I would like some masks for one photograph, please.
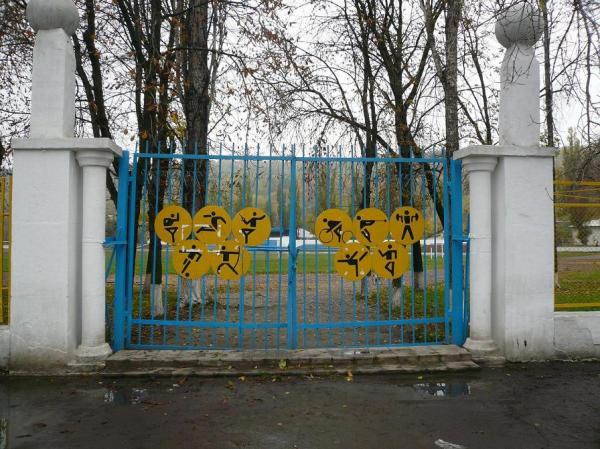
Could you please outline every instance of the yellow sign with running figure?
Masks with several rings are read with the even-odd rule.
[[[405,246],[393,241],[386,241],[372,250],[372,270],[382,278],[390,280],[400,278],[409,268],[409,256],[408,251]]]
[[[412,244],[418,241],[423,237],[425,225],[423,214],[415,208],[406,206],[396,209],[393,213],[390,220],[390,232],[394,240],[404,245]]]
[[[238,280],[249,271],[251,263],[251,254],[238,242],[231,240],[219,244],[216,254],[213,260],[213,268],[216,274],[222,279],[232,281]]]
[[[353,223],[353,229],[356,239],[360,242],[368,246],[373,246],[382,243],[387,237],[389,233],[389,225],[387,216],[384,212],[376,208],[367,208],[359,211],[356,213]]]
[[[352,220],[344,211],[337,209],[329,209],[322,212],[317,218],[315,225],[315,232],[318,239],[323,245],[333,247],[338,247],[352,239]]]
[[[162,209],[156,216],[154,224],[155,233],[160,239],[170,245],[174,245],[187,239],[190,235],[192,231],[192,217],[184,208],[175,205],[171,205]]]
[[[233,234],[233,238],[242,245],[255,246],[259,245],[268,239],[271,233],[271,222],[269,216],[260,209],[252,207],[247,207],[238,212],[235,216],[232,224]]]
[[[371,270],[371,255],[367,247],[357,242],[343,244],[334,256],[334,266],[337,272],[345,279],[351,281],[355,281],[363,279]]]
[[[204,244],[197,240],[187,240],[180,243],[177,247],[173,255],[173,266],[176,272],[181,276],[187,279],[198,279],[208,272],[213,256]]]
[[[193,227],[196,238],[200,241],[207,244],[215,244],[225,241],[231,232],[232,225],[232,221],[228,213],[221,207],[213,205],[209,205],[200,209],[195,215],[193,219]]]

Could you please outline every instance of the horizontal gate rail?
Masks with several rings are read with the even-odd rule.
[[[320,157],[298,156],[277,156],[255,155],[229,155],[197,154],[147,153],[134,153],[136,159],[144,159],[142,158],[167,160],[174,159],[196,161],[200,160],[231,161],[289,162],[293,160],[299,162],[311,162],[324,163],[328,162],[357,163],[368,163],[366,162],[379,163],[408,164],[438,164],[446,160],[445,158],[401,157]]]
[[[245,329],[281,329],[289,327],[287,323],[244,323],[242,324],[230,322],[203,322],[179,320],[165,320],[143,319],[132,319],[132,324],[158,325],[186,327],[209,328],[239,328],[240,326]]]

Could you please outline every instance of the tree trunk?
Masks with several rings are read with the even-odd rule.
[[[185,110],[187,130],[187,145],[184,151],[189,154],[208,154],[208,133],[210,106],[210,74],[208,56],[208,27],[209,13],[208,2],[204,0],[190,0],[189,9],[184,37],[186,52],[184,72],[185,98]],[[185,164],[185,187],[184,206],[191,211],[193,205],[197,210],[204,205],[206,193],[206,180],[209,164],[204,160],[196,163],[196,179],[192,179],[194,163],[188,159]]]
[[[445,82],[445,115],[446,137],[446,148],[448,156],[452,157],[453,153],[459,149],[458,103],[457,79],[458,75],[457,38],[461,14],[462,0],[448,0],[447,4],[445,33],[446,39],[446,65],[444,74]]]
[[[190,0],[188,12],[182,35],[182,41],[185,47],[183,60],[184,88],[184,108],[187,130],[187,143],[184,148],[184,152],[188,154],[208,154],[208,131],[211,100],[210,96],[211,76],[209,61],[208,41],[209,35],[209,2],[205,0]],[[185,160],[183,164],[184,174],[184,186],[183,205],[192,215],[206,204],[207,185],[210,163],[206,160]],[[182,301],[187,304],[200,301],[199,282],[184,282]]]

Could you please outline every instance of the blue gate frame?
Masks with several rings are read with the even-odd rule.
[[[112,313],[112,344],[114,349],[248,349],[397,346],[447,343],[463,345],[467,330],[465,246],[469,239],[463,234],[462,184],[461,163],[445,157],[388,157],[320,156],[297,155],[294,148],[288,155],[260,154],[224,154],[222,147],[218,155],[155,153],[123,153],[119,167],[119,186],[116,237],[106,243],[113,245],[116,264]],[[270,216],[274,211],[276,198],[278,213],[274,218],[276,234],[266,244],[249,249],[253,257],[253,270],[236,285],[207,276],[197,285],[188,285],[170,272],[168,248],[159,253],[163,265],[161,298],[155,297],[156,248],[153,255],[145,253],[148,199],[154,160],[159,180],[161,167],[167,169],[164,204],[181,200],[186,183],[186,165],[193,165],[193,185],[195,190],[198,164],[207,164],[205,204],[222,204],[233,217],[236,207],[260,206],[259,196]],[[373,184],[370,191],[370,206],[380,208],[388,214],[398,206],[419,204],[426,215],[428,202],[443,202],[444,214],[443,222],[433,216],[432,243],[424,240],[421,248],[426,288],[419,294],[414,287],[415,273],[411,256],[411,268],[399,285],[376,279],[372,282],[345,282],[331,272],[332,250],[305,236],[311,221],[323,209],[338,206],[347,209],[353,216],[366,199],[365,179]],[[146,265],[152,264],[152,280],[149,294],[142,289]],[[158,299],[164,304],[164,316],[153,316],[152,311]],[[139,225],[136,229],[136,197],[140,199]],[[443,246],[436,242],[440,224],[443,229]],[[398,183],[395,188],[391,176],[395,169]],[[425,188],[433,183],[433,194]]]

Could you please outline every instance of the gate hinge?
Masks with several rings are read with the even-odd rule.
[[[450,239],[454,242],[462,242],[464,243],[469,242],[470,238],[467,236],[460,236],[454,237],[454,236]]]
[[[103,244],[105,247],[114,246],[126,245],[128,241],[124,240],[118,240],[111,238],[107,238]]]

